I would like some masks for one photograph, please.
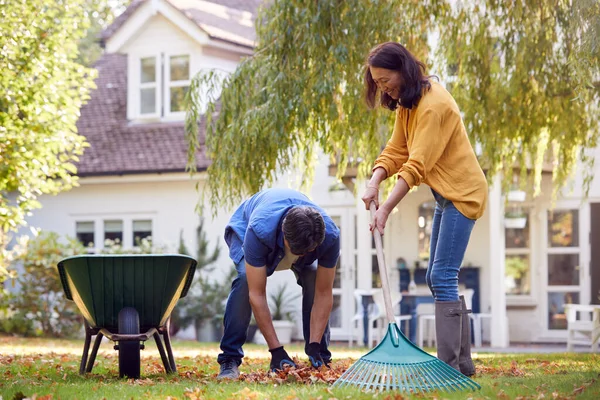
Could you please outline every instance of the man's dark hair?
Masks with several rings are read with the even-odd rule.
[[[312,207],[306,206],[297,206],[290,209],[284,218],[282,225],[284,236],[290,247],[291,252],[296,255],[303,255],[313,250],[323,242],[325,237],[325,226],[323,218],[318,210]]]

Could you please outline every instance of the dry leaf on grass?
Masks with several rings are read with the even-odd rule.
[[[245,388],[239,391],[232,394],[235,397],[231,397],[234,399],[239,400],[255,400],[260,398],[261,394],[258,392],[250,390],[247,386]]]
[[[184,392],[184,396],[186,399],[193,400],[204,400],[204,390],[199,387],[193,388],[195,389],[186,388]]]
[[[307,384],[324,383],[331,384],[337,380],[347,368],[345,363],[336,363],[332,364],[331,368],[323,367],[318,369],[297,363],[298,367],[294,368],[290,367],[286,367],[283,371],[273,372],[269,372],[265,370],[261,370],[241,375],[240,380],[250,383],[259,383],[266,384],[271,383],[281,385],[285,383],[298,383]]]

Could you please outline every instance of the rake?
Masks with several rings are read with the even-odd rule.
[[[393,313],[387,271],[383,254],[381,234],[375,227],[373,231],[375,242],[387,317],[389,321],[387,332],[380,344],[353,364],[333,385],[333,387],[356,386],[362,389],[385,390],[396,390],[415,393],[423,393],[438,390],[449,392],[453,391],[481,389],[480,385],[459,372],[442,361],[419,348],[406,338],[397,325]],[[370,205],[371,219],[377,209],[373,201]]]

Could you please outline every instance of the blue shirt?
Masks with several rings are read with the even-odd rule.
[[[339,229],[325,211],[312,202],[303,194],[295,190],[274,188],[264,190],[257,193],[240,205],[231,218],[225,230],[225,238],[230,250],[230,257],[236,265],[244,258],[247,264],[257,267],[267,266],[267,275],[270,276],[284,256],[284,244],[282,228],[282,223],[285,216],[292,207],[299,206],[310,206],[321,212],[325,225],[325,240],[314,251],[306,254],[298,259],[294,264],[295,269],[299,269],[312,264],[316,259],[321,267],[332,268],[336,266],[340,250],[340,233]]]

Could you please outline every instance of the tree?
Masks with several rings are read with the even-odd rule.
[[[589,27],[579,23],[588,16],[581,7],[586,0],[556,2],[552,1],[521,1],[512,2],[485,1],[483,5],[477,2],[463,2],[462,6],[441,17],[440,35],[449,41],[450,45],[440,47],[440,57],[451,69],[455,79],[451,90],[465,114],[465,123],[473,139],[483,145],[483,162],[494,173],[503,169],[508,179],[512,178],[511,168],[516,164],[521,166],[521,177],[526,178],[528,167],[533,166],[532,185],[534,195],[539,193],[542,168],[545,159],[554,162],[553,176],[555,192],[565,183],[576,164],[578,156],[585,161],[592,162],[583,151],[597,146],[599,116],[598,103],[600,86],[588,85],[577,93],[581,76],[579,67],[583,65],[583,50],[588,44],[587,38],[591,32]],[[596,59],[595,68],[588,71],[588,76],[599,76],[600,66]],[[520,179],[523,186],[527,185],[527,179]],[[600,17],[597,1],[596,18]],[[582,62],[575,62],[574,57],[579,57]]]
[[[578,30],[588,33],[589,28],[577,26],[569,19],[574,12],[567,2],[535,1],[498,2],[494,0],[452,2],[439,0],[395,2],[362,0],[305,2],[298,0],[275,0],[260,11],[257,21],[257,43],[255,54],[241,63],[233,74],[224,78],[212,71],[203,71],[194,78],[188,98],[187,138],[190,145],[189,167],[193,172],[195,152],[199,145],[197,131],[199,117],[206,118],[206,147],[213,164],[208,169],[208,192],[213,210],[219,205],[233,206],[244,195],[258,190],[275,179],[276,174],[302,165],[309,182],[315,161],[315,151],[320,147],[337,164],[340,177],[349,163],[358,164],[360,177],[366,175],[392,130],[393,114],[385,111],[369,112],[364,105],[362,76],[365,57],[374,45],[389,40],[400,41],[444,78],[451,72],[455,79],[452,91],[462,109],[473,145],[478,142],[484,151],[480,161],[489,171],[488,178],[516,164],[534,166],[532,188],[539,188],[543,156],[552,148],[557,161],[554,178],[557,188],[564,184],[573,168],[578,149],[595,146],[598,126],[597,109],[598,89],[588,89],[575,103],[575,70],[569,67],[569,58]],[[440,33],[438,49],[434,54],[428,46],[428,34]],[[221,84],[223,89],[218,99],[210,97],[215,90]],[[207,112],[201,116],[208,96]]]
[[[83,65],[88,66],[92,66],[99,59],[102,54],[103,50],[100,43],[100,35],[102,31],[112,23],[117,15],[123,11],[130,2],[129,0],[84,0],[84,8],[86,17],[90,19],[90,24],[85,36],[81,38],[78,45],[79,49],[79,54],[77,61]]]
[[[77,134],[76,124],[80,108],[89,97],[89,92],[93,87],[94,71],[84,67],[75,61],[78,55],[77,43],[85,34],[89,23],[83,10],[84,0],[58,0],[50,2],[42,0],[0,0],[0,82],[0,250],[8,243],[8,233],[16,231],[30,211],[40,206],[37,198],[43,194],[54,194],[72,187],[77,184],[75,163],[86,145],[85,138]],[[0,259],[0,267],[5,265],[4,259]]]
[[[575,32],[576,41],[574,50],[570,56],[570,60],[575,71],[578,87],[581,90],[597,88],[600,84],[600,76],[596,75],[600,68],[600,3],[596,0],[577,0],[572,3],[573,8],[573,12],[571,25]]]
[[[328,154],[338,159],[341,173],[348,162],[360,158],[365,171],[378,153],[392,124],[391,113],[368,111],[363,101],[362,86],[362,66],[369,49],[377,43],[398,38],[424,59],[427,55],[425,28],[429,23],[428,14],[439,1],[423,6],[417,0],[401,2],[351,0],[347,1],[329,0],[315,2],[274,0],[269,8],[260,9],[257,26],[258,44],[254,55],[241,63],[233,74],[225,78],[219,102],[219,112],[216,118],[214,114],[217,109],[216,99],[210,99],[206,113],[207,123],[206,146],[212,161],[209,172],[208,186],[212,205],[222,204],[232,206],[246,193],[258,191],[266,182],[272,182],[278,173],[302,164],[309,180],[315,164],[315,152],[320,146]],[[197,148],[197,121],[206,102],[198,88],[217,88],[223,75],[210,72],[196,76],[188,93],[190,106],[186,127],[190,144],[190,169],[195,165],[193,157]]]

